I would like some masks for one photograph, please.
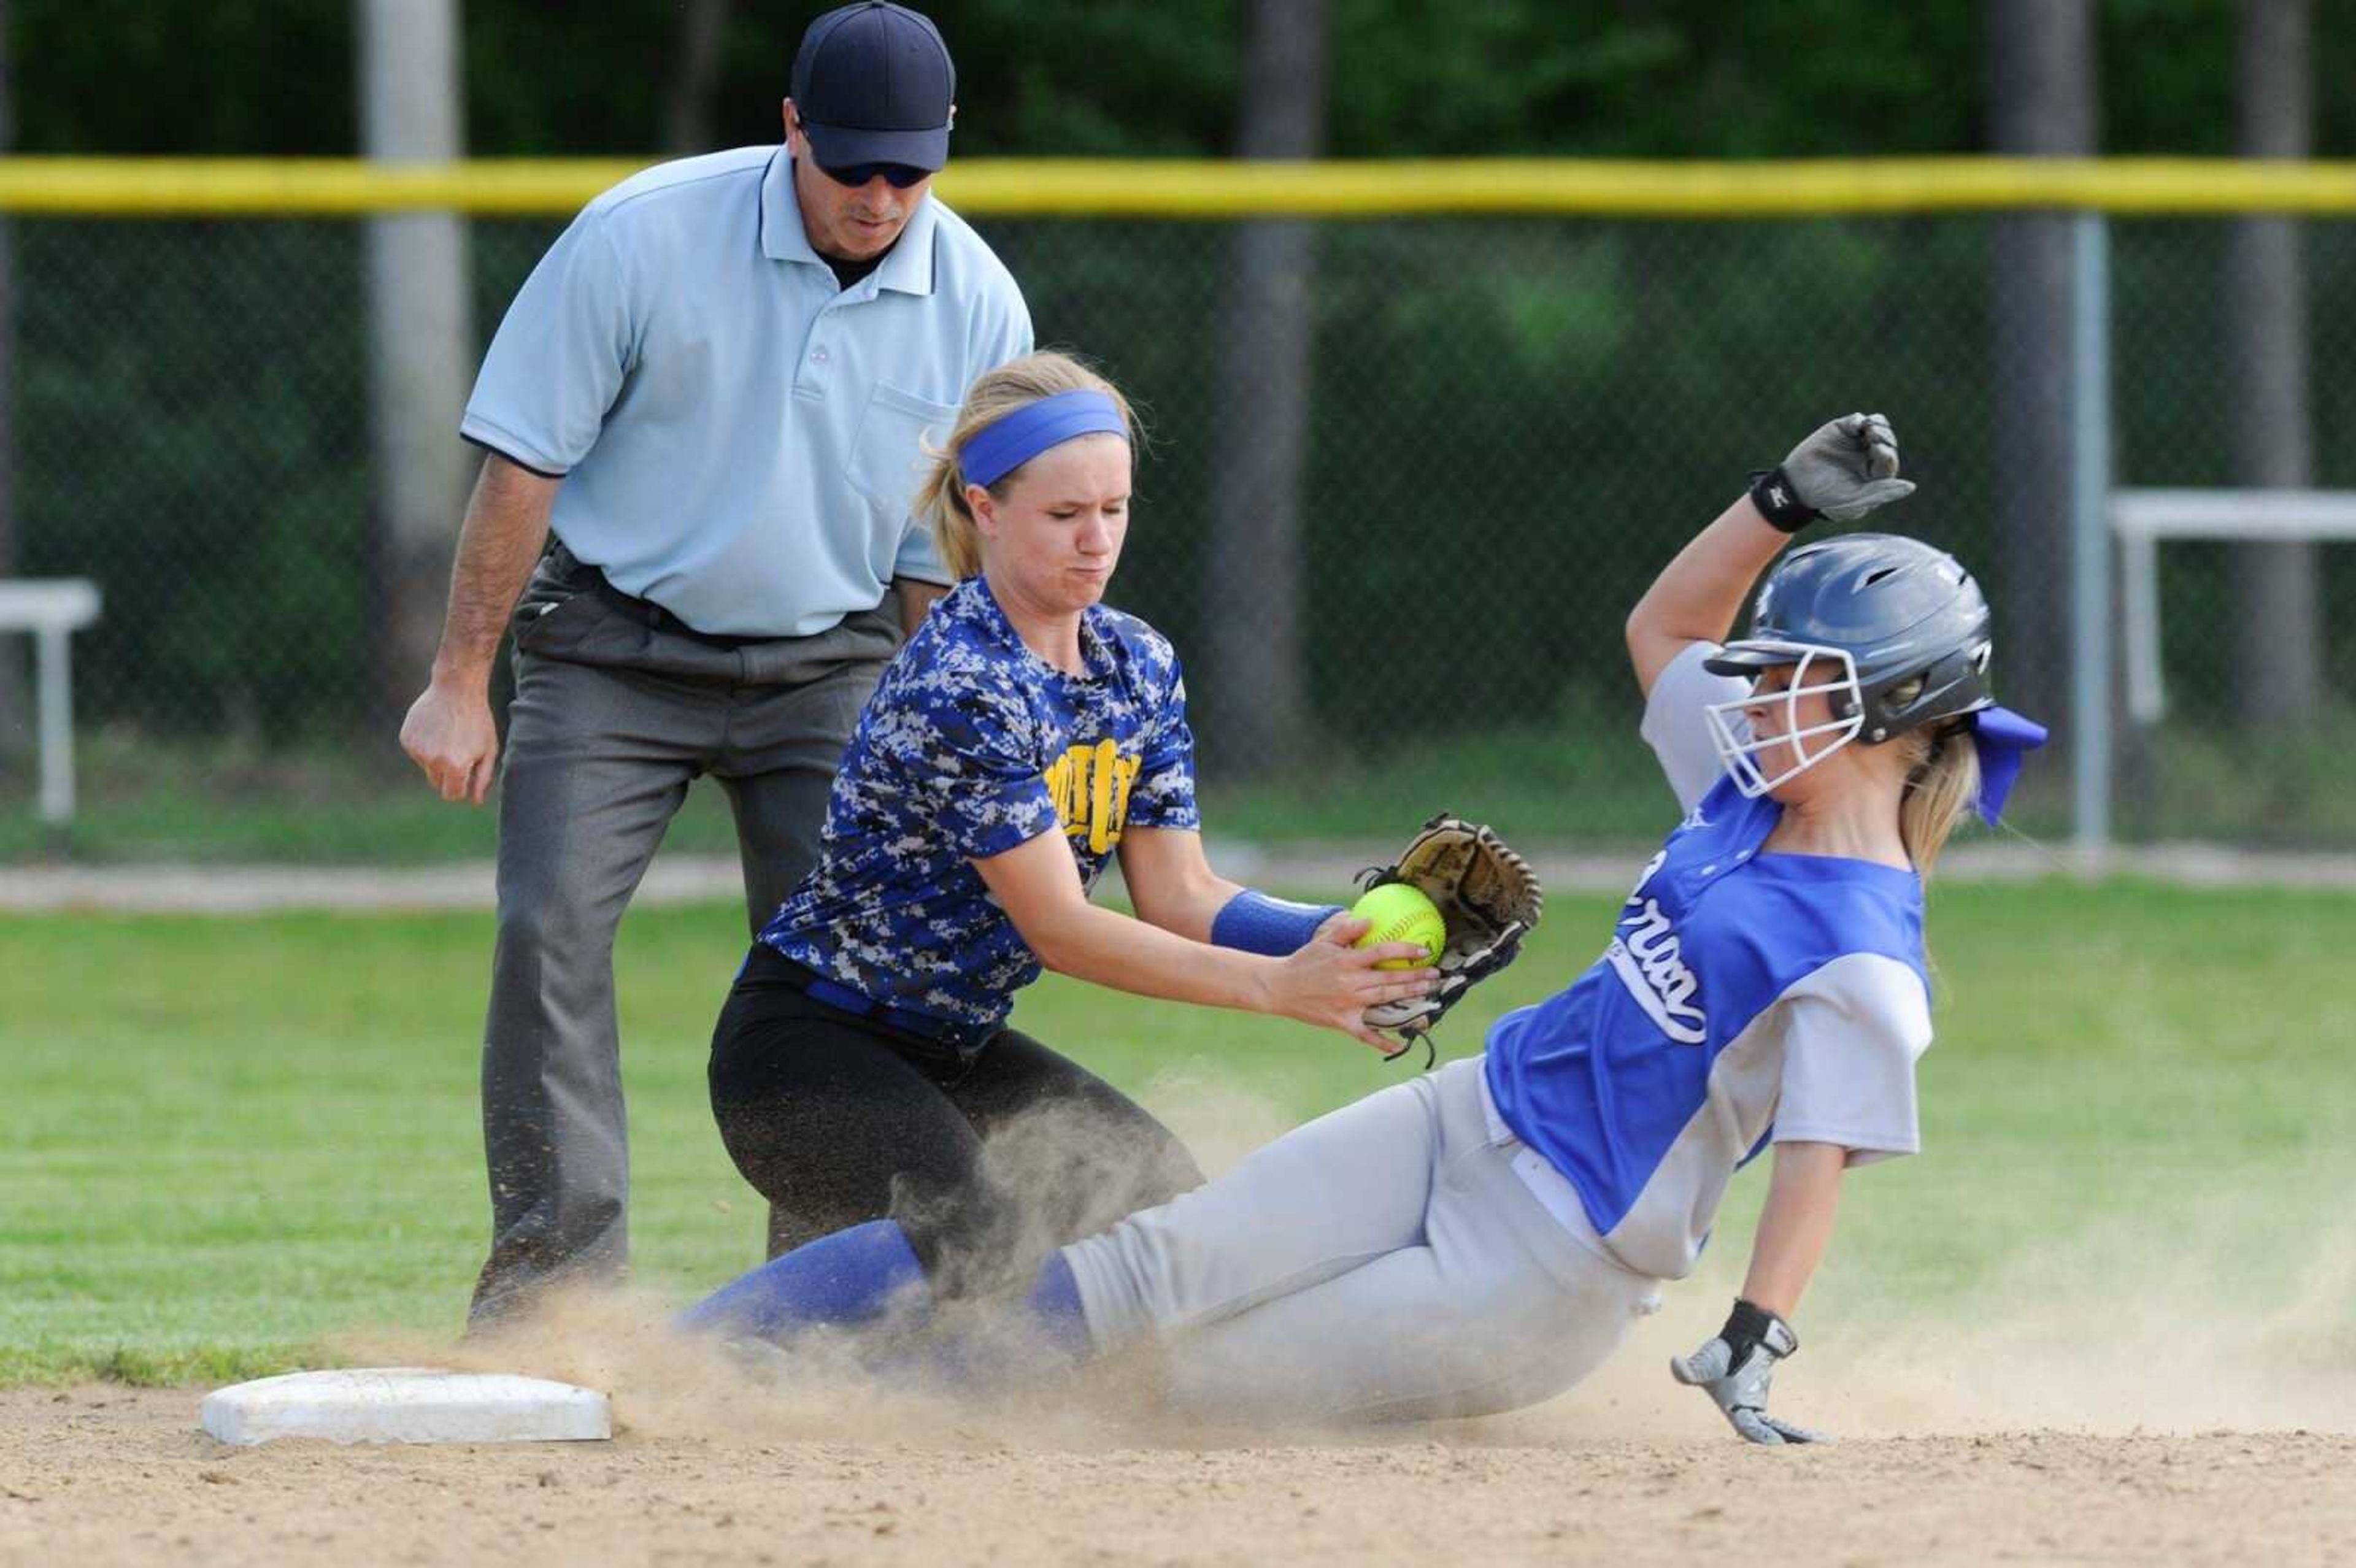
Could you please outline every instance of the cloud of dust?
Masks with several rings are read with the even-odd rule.
[[[527,1320],[454,1344],[424,1336],[359,1330],[330,1342],[348,1363],[418,1365],[545,1377],[607,1392],[623,1432],[648,1436],[726,1441],[834,1441],[1096,1449],[1148,1443],[1223,1441],[1162,1412],[1157,1362],[1151,1349],[1107,1359],[1076,1375],[1058,1368],[1005,1299],[1025,1289],[1039,1261],[1059,1243],[1100,1230],[1187,1180],[1155,1163],[1083,1106],[1049,1103],[997,1125],[984,1139],[984,1172],[1012,1200],[954,1280],[971,1298],[948,1302],[916,1323],[905,1312],[857,1331],[809,1331],[780,1348],[725,1344],[673,1332],[668,1322],[679,1307],[638,1289],[556,1292]],[[1224,1080],[1175,1073],[1158,1078],[1146,1098],[1211,1177],[1292,1125],[1285,1110]]]
[[[1924,1302],[1911,1285],[1880,1289],[1849,1271],[1837,1286],[1812,1296],[1796,1318],[1804,1350],[1778,1372],[1772,1408],[1780,1416],[1842,1436],[1865,1438],[2051,1429],[2100,1435],[2266,1429],[2356,1433],[2356,1221],[2340,1203],[2356,1174],[2337,1153],[2255,1181],[2211,1172],[2207,1189],[2157,1191],[2131,1222],[2105,1220],[2024,1239],[1954,1299]],[[1698,1278],[1664,1286],[1665,1310],[1641,1325],[1613,1360],[1578,1389],[1537,1411],[1488,1424],[1487,1440],[1722,1435],[1724,1424],[1706,1398],[1671,1382],[1665,1363],[1713,1334],[1740,1283],[1749,1238],[1723,1235]]]
[[[2288,1428],[2336,1433],[2356,1432],[2356,1225],[2339,1200],[2351,1175],[2341,1158],[2334,1170],[2319,1160],[2295,1179],[2154,1193],[2133,1225],[2114,1222],[2022,1243],[1964,1303],[1973,1314],[1912,1312],[1878,1324],[1879,1305],[1862,1301],[1844,1332],[1858,1341],[1839,1376],[1838,1417],[1864,1432],[2051,1427],[2094,1432]],[[2308,1205],[2305,1223],[2285,1223],[2283,1203]]]
[[[668,1324],[677,1306],[626,1288],[556,1293],[530,1319],[455,1344],[412,1336],[351,1334],[332,1342],[340,1359],[357,1364],[398,1364],[541,1377],[597,1390],[611,1397],[617,1436],[751,1445],[771,1443],[821,1442],[984,1449],[1020,1447],[1100,1448],[1140,1440],[1156,1420],[1142,1386],[1115,1376],[977,1392],[945,1384],[900,1323],[853,1332],[813,1330],[780,1347],[733,1344],[677,1333]],[[957,1327],[1003,1339],[1015,1331],[970,1309],[958,1308]]]
[[[1189,1147],[1206,1177],[1215,1179],[1255,1150],[1269,1144],[1299,1124],[1299,1118],[1279,1103],[1237,1083],[1230,1075],[1185,1067],[1157,1073],[1144,1094],[1151,1111]]]
[[[1070,1375],[1055,1373],[1005,1299],[1058,1241],[1109,1224],[1135,1207],[1139,1184],[1162,1179],[1082,1110],[1052,1104],[1011,1120],[985,1141],[991,1177],[1017,1197],[966,1284],[974,1296],[941,1308],[922,1328],[901,1319],[861,1333],[807,1333],[776,1351],[726,1348],[669,1331],[672,1306],[630,1291],[562,1296],[526,1326],[455,1347],[380,1336],[348,1338],[337,1349],[349,1359],[528,1372],[606,1391],[626,1430],[660,1437],[1069,1448],[1309,1440],[1539,1445],[1725,1437],[1723,1422],[1704,1396],[1672,1383],[1665,1364],[1713,1333],[1738,1283],[1749,1238],[1724,1237],[1698,1278],[1664,1286],[1665,1310],[1639,1323],[1618,1355],[1576,1390],[1543,1406],[1503,1416],[1372,1433],[1235,1433],[1185,1424],[1161,1407],[1155,1353],[1141,1350]],[[2249,1184],[2155,1195],[2143,1218],[2028,1239],[1955,1298],[1932,1302],[1847,1270],[1798,1315],[1804,1351],[1779,1374],[1774,1410],[1790,1419],[1853,1438],[2047,1429],[2095,1433],[2274,1428],[2356,1432],[2356,1222],[2334,1200],[2350,1184],[2345,1156],[2265,1186],[2275,1200],[2312,1203],[2311,1224],[2254,1221]],[[1289,1114],[1225,1080],[1160,1081],[1146,1097],[1214,1177],[1292,1125]],[[2276,1232],[2297,1255],[2264,1244]]]

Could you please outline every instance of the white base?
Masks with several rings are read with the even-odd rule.
[[[202,1429],[224,1444],[252,1445],[285,1436],[322,1439],[338,1443],[482,1443],[609,1439],[612,1434],[609,1401],[603,1393],[559,1382],[509,1374],[465,1373],[418,1368],[380,1368],[300,1372],[254,1381],[217,1391],[202,1401]]]

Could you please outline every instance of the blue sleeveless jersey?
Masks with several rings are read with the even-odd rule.
[[[981,577],[965,580],[933,607],[865,707],[831,790],[819,862],[759,934],[763,944],[873,999],[928,1016],[989,1028],[1009,1014],[1013,992],[1037,977],[1041,966],[972,864],[1055,830],[1069,843],[1084,888],[1092,889],[1128,827],[1199,828],[1183,677],[1171,645],[1143,621],[1099,604],[1083,612],[1080,638],[1086,675],[1066,676],[1024,647]]]
[[[1487,1037],[1486,1081],[1501,1120],[1568,1180],[1598,1239],[1624,1265],[1658,1278],[1689,1274],[1731,1173],[1773,1137],[1837,1143],[1866,1155],[1910,1152],[1913,1145],[1912,1064],[1930,1040],[1921,881],[1914,872],[1853,859],[1762,852],[1783,808],[1770,797],[1746,801],[1730,779],[1711,786],[1639,878],[1602,956],[1564,992],[1501,1018]]]

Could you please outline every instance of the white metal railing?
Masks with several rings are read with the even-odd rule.
[[[2356,539],[2356,493],[2302,490],[2130,489],[2115,491],[2109,500],[2109,525],[2118,539],[2126,710],[2136,725],[2153,725],[2165,717],[2167,703],[2161,649],[2161,618],[2158,583],[2158,543],[2168,539],[2198,539],[2240,542]]]
[[[71,634],[96,622],[102,603],[97,585],[84,579],[0,581],[0,632],[29,631],[35,640],[37,654],[37,715],[39,776],[38,814],[44,822],[61,828],[70,820],[74,806],[70,638]]]

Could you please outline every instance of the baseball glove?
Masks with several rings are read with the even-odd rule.
[[[1365,1014],[1369,1026],[1402,1036],[1401,1055],[1419,1039],[1432,1053],[1430,1033],[1441,1018],[1472,987],[1505,967],[1517,954],[1522,938],[1537,923],[1543,910],[1543,891],[1527,862],[1487,827],[1444,814],[1431,817],[1392,866],[1370,868],[1357,879],[1365,890],[1395,882],[1412,885],[1430,899],[1445,921],[1447,937],[1436,966],[1443,973],[1439,987],[1430,996],[1379,1005]]]

